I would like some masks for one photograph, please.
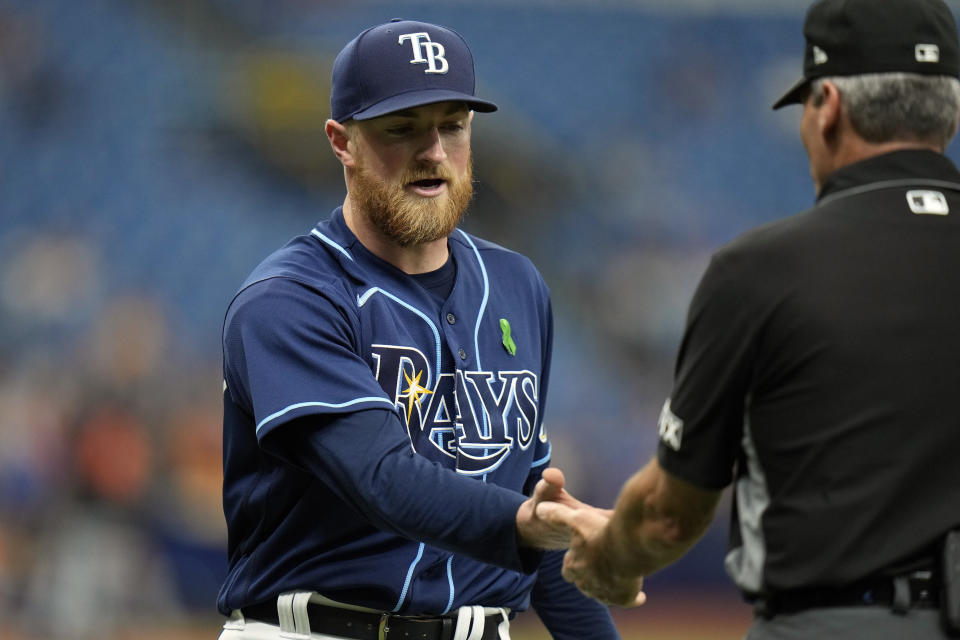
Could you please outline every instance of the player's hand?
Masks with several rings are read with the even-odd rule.
[[[573,506],[559,502],[543,502],[536,507],[537,516],[555,526],[569,529],[572,533],[571,545],[564,558],[562,574],[566,580],[573,583],[585,594],[607,604],[629,607],[643,605],[647,599],[643,589],[643,577],[621,573],[615,560],[609,557],[602,539],[604,530],[612,515],[612,511],[592,507],[583,503]]]
[[[546,501],[555,501],[573,508],[586,505],[573,497],[564,489],[565,479],[561,470],[553,467],[544,470],[541,478],[535,487],[533,495],[520,505],[517,515],[517,529],[521,545],[545,549],[565,549],[570,545],[571,531],[567,526],[548,522],[537,516],[537,505]]]

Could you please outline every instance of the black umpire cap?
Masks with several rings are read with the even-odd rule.
[[[822,77],[856,75],[870,73],[903,72],[932,75],[960,76],[960,57],[956,22],[948,6],[941,0],[818,0],[808,10],[804,26],[806,44],[802,78],[773,105],[774,110],[789,104],[801,103],[811,81]]]

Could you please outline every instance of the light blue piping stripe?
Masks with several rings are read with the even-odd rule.
[[[472,248],[477,258],[483,279],[484,285],[484,291],[476,322],[475,331],[474,350],[476,354],[477,362],[477,370],[482,372],[482,366],[480,360],[480,355],[478,343],[478,337],[481,320],[488,300],[489,292],[489,282],[487,273],[483,261],[475,244],[466,233],[459,229],[458,230]],[[485,420],[485,427],[487,426]]]
[[[548,443],[548,451],[546,455],[542,458],[533,462],[531,465],[532,468],[540,465],[545,464],[549,461],[552,453],[552,443]]]
[[[350,253],[346,249],[315,229],[311,231],[311,235],[313,235],[336,249],[342,253],[348,258],[352,261],[354,260]]]
[[[402,605],[408,591],[414,569],[422,557],[425,544],[420,542],[417,555],[409,567],[405,581],[398,602],[392,611],[395,612],[399,611]]]
[[[476,355],[477,363],[476,370],[482,371],[478,341],[479,329],[488,299],[489,293],[489,282],[484,263],[475,244],[469,236],[462,229],[457,229],[474,251],[483,278],[484,286],[484,291],[475,327],[474,346],[474,351]],[[481,408],[481,412],[483,419],[483,430],[484,436],[489,436],[490,427],[485,413]],[[486,473],[483,477],[483,482],[486,482]]]
[[[435,325],[424,313],[390,293],[377,287],[373,287],[357,298],[358,307],[362,307],[374,293],[380,293],[413,312],[425,321],[430,327],[433,332],[435,338],[436,354],[436,364],[435,373],[439,376],[441,364],[441,349],[439,333]],[[429,379],[424,386],[431,387],[431,382]]]
[[[300,408],[311,407],[341,408],[364,402],[371,402],[384,403],[393,408],[394,406],[388,399],[380,397],[361,397],[342,403],[310,402],[304,402],[291,405],[265,418],[257,425],[256,430],[259,434],[260,429],[269,422],[289,412]]]
[[[447,565],[447,574],[450,593],[448,604],[442,614],[447,614],[451,610],[454,599],[455,591],[452,574],[452,561],[454,556],[452,555],[448,558]]]

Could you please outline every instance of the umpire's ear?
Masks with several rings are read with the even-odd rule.
[[[839,125],[842,123],[843,109],[843,105],[841,95],[835,84],[829,81],[824,81],[822,87],[822,95],[818,106],[817,123],[820,133],[826,140],[835,140]]]
[[[354,164],[354,159],[352,151],[349,145],[351,132],[348,126],[331,119],[328,119],[325,124],[325,131],[327,135],[334,154],[344,167],[352,167]]]

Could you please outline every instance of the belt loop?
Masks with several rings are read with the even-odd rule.
[[[295,633],[296,629],[293,614],[293,599],[294,593],[282,593],[278,596],[277,603],[278,624],[282,634],[288,634]]]
[[[911,573],[909,577],[912,586],[915,581],[919,583],[917,597],[917,602],[932,602],[936,597],[936,588],[933,581],[933,572],[930,570],[918,570]]]
[[[390,629],[389,624],[389,614],[385,613],[381,615],[378,627],[378,640],[387,640]]]
[[[502,617],[502,621],[497,626],[499,640],[510,640],[510,635],[509,628],[510,626],[508,610],[505,608],[498,608]]]
[[[277,611],[280,630],[280,637],[299,640],[310,639],[310,629],[309,620],[306,608],[311,592],[303,591],[292,591],[279,594],[277,601]]]
[[[472,620],[472,608],[469,606],[463,606],[458,609],[457,618],[457,622],[454,634],[454,640],[467,640]]]
[[[909,577],[905,575],[893,577],[893,588],[892,609],[894,613],[900,614],[904,614],[909,610],[911,602]]]
[[[447,616],[441,617],[441,630],[439,636],[439,640],[453,640],[454,634],[454,628],[453,619]]]
[[[224,629],[229,630],[236,630],[241,631],[245,629],[245,618],[241,610],[237,609],[232,611],[230,616],[223,626]]]
[[[483,606],[472,606],[472,621],[473,625],[468,640],[482,640],[483,633],[485,626],[485,614]]]
[[[309,600],[311,596],[312,592],[306,591],[299,591],[294,594],[292,604],[292,608],[296,630],[298,634],[302,634],[306,637],[310,636],[311,632],[308,609]]]

